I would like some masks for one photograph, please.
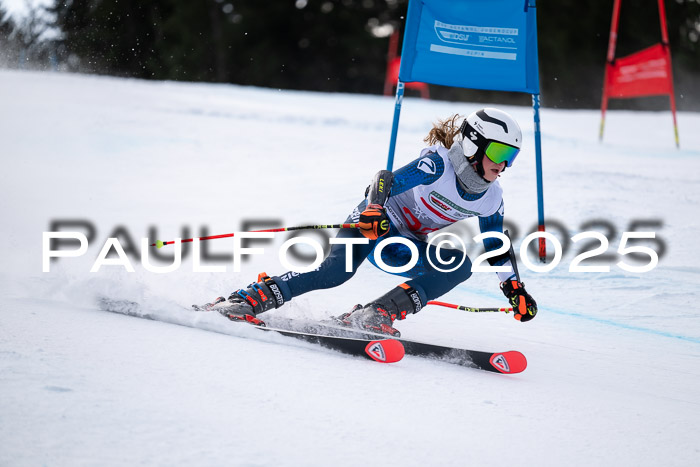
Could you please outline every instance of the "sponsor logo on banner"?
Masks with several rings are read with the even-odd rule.
[[[431,52],[472,57],[505,60],[517,60],[517,42],[519,35],[519,28],[493,27],[488,27],[469,25],[450,24],[435,20],[433,25],[436,36],[440,43],[434,43],[429,46]],[[441,45],[443,44],[454,44],[452,45]]]
[[[511,37],[488,36],[479,36],[479,42],[481,43],[485,42],[490,43],[506,43],[515,45],[515,40]]]
[[[519,32],[517,28],[491,27],[487,27],[468,25],[450,24],[435,20],[434,27],[436,34],[442,41],[459,44],[465,44],[469,42],[470,38],[476,35],[481,42],[488,41],[492,38],[498,37],[498,42],[515,43],[513,36],[518,36]]]

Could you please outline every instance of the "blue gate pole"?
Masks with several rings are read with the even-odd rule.
[[[393,163],[396,145],[396,142],[401,109],[404,92],[404,83],[399,80],[398,79],[397,84],[394,115],[393,119],[391,137],[388,157],[387,166],[387,170],[391,171],[393,167]]]
[[[539,112],[540,106],[540,98],[539,94],[533,94],[532,97],[534,116],[534,129],[535,139],[536,161],[537,194],[538,204],[538,231],[545,232],[543,197],[543,185],[542,168],[540,118]],[[539,257],[541,262],[545,262],[546,258],[546,243],[544,238],[539,237]]]

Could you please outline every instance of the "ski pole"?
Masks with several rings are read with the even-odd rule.
[[[456,309],[463,311],[472,312],[503,312],[508,313],[514,310],[512,307],[508,307],[494,308],[496,307],[486,308],[470,307],[437,301],[428,301],[426,305],[434,305],[446,307]]]
[[[287,227],[268,229],[249,231],[253,233],[282,232],[300,230],[325,229],[334,229],[338,228],[343,229],[351,229],[358,228],[358,223],[347,223],[345,224],[321,225],[298,226],[294,227]],[[190,238],[181,240],[181,243],[193,242],[196,238],[201,241],[223,238],[229,238],[234,236],[234,233],[229,233],[227,234],[215,235],[211,236]],[[150,245],[158,248],[175,243],[175,241],[164,241],[157,240],[156,242]]]
[[[495,308],[482,308],[470,307],[453,304],[437,301],[428,301],[426,305],[435,305],[471,312],[503,312],[508,313],[514,309],[509,307]],[[197,306],[193,305],[193,308],[198,311],[208,311],[216,304],[226,301],[225,297],[219,297],[211,303],[201,306]]]
[[[504,232],[504,233],[508,238],[510,241],[510,245],[508,253],[509,254],[509,258],[511,261],[512,267],[514,272],[516,276],[516,281],[521,282],[517,264],[517,262],[513,247],[513,243],[508,231],[507,228]]]

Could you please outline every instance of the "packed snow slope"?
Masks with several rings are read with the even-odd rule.
[[[505,376],[412,357],[387,366],[233,324],[218,315],[190,313],[184,309],[251,283],[260,271],[284,273],[276,252],[288,235],[249,245],[265,249],[234,271],[231,238],[202,242],[201,267],[226,270],[197,272],[191,247],[176,270],[161,274],[147,270],[140,261],[141,238],[169,240],[267,227],[342,222],[362,196],[375,171],[385,167],[394,99],[373,96],[293,92],[240,86],[142,81],[89,76],[0,71],[1,210],[0,343],[0,466],[159,465],[353,466],[358,465],[631,465],[697,465],[700,460],[700,272],[697,233],[700,228],[700,114],[679,113],[680,151],[674,147],[670,112],[609,112],[604,143],[598,143],[599,112],[542,109],[544,202],[549,231],[567,245],[562,260],[552,271],[538,273],[521,263],[521,274],[540,311],[535,320],[524,324],[503,313],[475,314],[431,306],[397,325],[404,337],[489,351],[521,350],[530,362],[524,374]],[[511,107],[524,130],[525,146],[515,163],[500,178],[516,251],[537,220],[534,143],[531,108]],[[352,280],[336,289],[306,294],[265,317],[326,318],[383,294],[402,280],[364,264]],[[416,159],[432,122],[455,113],[468,114],[480,105],[406,99],[403,104],[395,168]],[[471,306],[505,306],[495,273],[477,273],[442,300]],[[90,240],[85,255],[52,260],[49,272],[42,272],[42,233],[54,230],[83,232]],[[651,272],[626,272],[616,264],[644,265],[651,257],[636,262],[617,251],[624,231],[654,231],[657,238],[633,243],[655,250],[661,259]],[[575,256],[600,244],[570,241],[575,234],[597,229],[610,239],[605,258],[580,264],[610,267],[603,272],[571,272]],[[133,301],[158,319],[150,321],[99,311],[99,297]],[[106,262],[90,273],[109,236],[118,238],[134,271]],[[474,219],[454,231],[467,240],[479,232]],[[480,250],[472,239],[465,245],[473,260]],[[169,256],[173,247],[145,252]]]

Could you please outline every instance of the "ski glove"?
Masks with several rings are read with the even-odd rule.
[[[524,322],[533,319],[537,312],[537,305],[534,299],[525,291],[524,284],[515,280],[511,280],[500,283],[500,287],[504,294],[508,299],[513,309],[515,319]]]
[[[377,204],[369,204],[366,208],[360,215],[358,226],[362,235],[363,235],[371,240],[375,240],[382,236],[386,235],[389,231],[390,227],[390,223],[384,207]]]

